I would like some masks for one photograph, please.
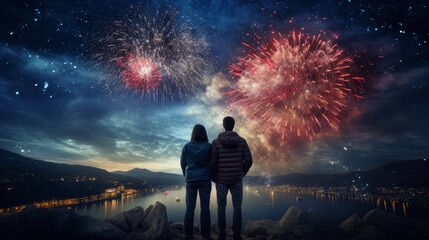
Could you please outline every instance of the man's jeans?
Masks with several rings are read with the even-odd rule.
[[[211,180],[202,180],[198,181],[187,181],[186,186],[186,210],[184,222],[184,229],[186,235],[193,235],[194,213],[196,207],[197,191],[199,191],[201,212],[200,213],[200,227],[201,235],[206,237],[210,236],[211,224],[209,204],[210,204]]]
[[[233,222],[232,227],[234,235],[234,239],[241,239],[242,219],[242,212],[241,207],[243,195],[243,184],[241,180],[240,182],[233,184],[222,184],[216,183],[218,211],[218,217],[219,237],[225,240],[226,234],[225,230],[226,226],[226,220],[225,211],[227,203],[227,196],[228,190],[231,192],[233,208]]]

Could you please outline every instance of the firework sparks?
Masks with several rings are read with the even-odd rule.
[[[161,80],[161,74],[157,66],[152,62],[150,60],[143,57],[137,57],[129,56],[126,62],[122,59],[118,60],[118,64],[124,68],[122,74],[126,87],[137,89],[141,90],[143,92],[147,91],[147,92],[155,90],[160,84]]]
[[[352,59],[344,56],[343,52],[329,41],[323,41],[320,36],[308,36],[296,32],[292,32],[287,36],[280,35],[274,39],[272,45],[262,46],[259,51],[247,44],[243,44],[251,51],[248,55],[238,58],[238,62],[231,65],[231,74],[237,78],[232,90],[226,93],[230,104],[229,109],[239,105],[243,109],[242,113],[253,119],[259,119],[265,122],[270,132],[281,135],[282,139],[288,134],[305,137],[313,138],[316,134],[333,129],[338,131],[343,116],[349,108],[348,101],[353,97],[362,98],[361,94],[356,87],[364,79],[352,76]]]
[[[110,33],[104,35],[98,43],[98,49],[94,55],[103,73],[100,83],[108,88],[110,92],[114,92],[116,88],[123,86],[131,91],[141,93],[141,95],[161,102],[187,98],[195,95],[204,88],[203,77],[207,66],[205,59],[208,45],[205,40],[192,29],[184,24],[177,23],[177,12],[171,9],[163,13],[157,12],[153,14],[148,13],[134,16],[127,16],[125,20],[116,21]]]

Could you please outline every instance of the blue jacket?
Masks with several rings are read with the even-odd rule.
[[[187,142],[183,148],[181,156],[181,166],[183,174],[185,177],[186,181],[207,180],[211,180],[210,163],[210,158],[211,144],[197,141]]]

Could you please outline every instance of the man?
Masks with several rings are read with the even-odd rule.
[[[217,195],[218,215],[219,239],[226,239],[226,221],[225,210],[228,190],[231,192],[233,208],[233,229],[234,239],[241,239],[242,219],[242,213],[241,208],[243,193],[243,178],[247,173],[252,165],[252,156],[246,140],[233,131],[235,123],[234,118],[228,116],[223,119],[223,126],[225,131],[219,134],[217,139],[213,140],[212,144],[210,166],[212,173],[213,180],[216,184]]]

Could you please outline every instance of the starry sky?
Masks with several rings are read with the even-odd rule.
[[[112,0],[64,1],[17,1],[0,2],[0,147],[32,158],[63,163],[88,165],[112,171],[145,168],[155,171],[180,173],[179,159],[183,145],[190,139],[192,128],[198,122],[207,128],[210,142],[222,131],[222,118],[228,114],[236,118],[236,131],[248,140],[254,159],[251,175],[275,175],[296,172],[328,173],[371,169],[390,162],[429,157],[429,93],[428,89],[429,67],[429,1],[359,1],[355,0],[333,1],[206,0],[150,1]],[[336,130],[329,129],[310,138],[280,137],[265,132],[269,123],[242,114],[239,106],[229,106],[224,92],[234,84],[234,78],[230,73],[230,66],[248,50],[243,43],[257,47],[269,43],[273,32],[285,34],[298,31],[332,41],[344,54],[352,59],[355,73],[363,79],[364,99],[349,102],[347,115]],[[197,66],[202,69],[192,80],[198,87],[187,89],[186,94],[168,101],[156,100],[124,86],[115,64],[105,60],[113,55],[107,39],[117,30],[117,22],[138,24],[142,16],[150,17],[174,8],[176,22],[187,25],[204,43],[196,41],[193,49],[204,49],[204,63]]]

